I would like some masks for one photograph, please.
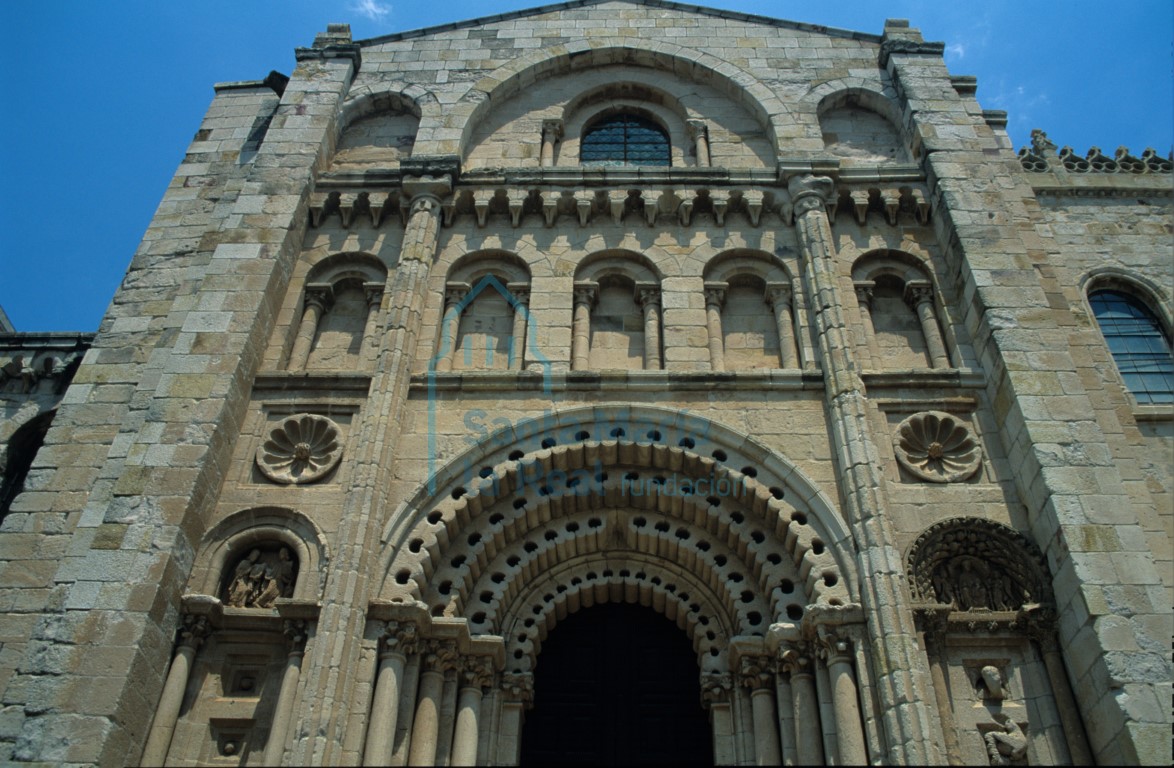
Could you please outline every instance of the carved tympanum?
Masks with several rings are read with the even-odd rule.
[[[302,412],[285,419],[273,429],[256,454],[256,463],[263,474],[272,481],[282,484],[304,484],[313,482],[323,477],[337,465],[341,458],[343,449],[339,426],[329,418]]]
[[[935,411],[914,414],[898,425],[896,443],[896,456],[901,465],[917,477],[931,482],[942,483],[957,482],[971,477],[979,467],[981,454],[977,439],[964,422],[951,414]]]
[[[251,550],[234,565],[225,583],[222,599],[225,605],[237,608],[270,608],[279,597],[292,597],[298,563],[287,547],[268,550],[258,547]]]
[[[976,518],[954,518],[934,525],[918,538],[910,552],[909,572],[916,601],[950,606],[956,611],[1016,611],[1029,604],[1051,604],[1047,570],[1037,549],[1020,534],[1004,525]]]

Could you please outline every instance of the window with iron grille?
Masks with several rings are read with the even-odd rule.
[[[631,114],[620,114],[605,118],[594,124],[585,134],[580,144],[580,159],[583,164],[602,165],[671,166],[669,141],[666,132],[651,120]]]
[[[1116,365],[1127,387],[1139,404],[1174,403],[1174,361],[1170,341],[1164,332],[1157,316],[1142,302],[1130,294],[1114,290],[1097,290],[1090,293],[1089,302]]]

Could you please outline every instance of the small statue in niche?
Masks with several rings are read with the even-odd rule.
[[[958,555],[936,566],[930,578],[937,602],[951,606],[960,611],[980,610],[1013,611],[1022,607],[1029,596],[1025,588],[1017,582],[1011,574],[985,560],[967,555]]]
[[[1026,765],[1027,738],[1020,726],[1006,714],[997,713],[992,716],[1002,729],[991,730],[985,733],[983,738],[987,749],[989,761],[992,766]]]
[[[981,668],[976,686],[985,699],[1001,702],[1006,697],[1000,669],[993,665],[986,665]]]
[[[270,608],[278,598],[292,596],[295,581],[296,565],[288,548],[282,547],[276,551],[263,552],[260,548],[255,548],[234,567],[231,579],[226,586],[224,600],[228,606],[239,608]]]

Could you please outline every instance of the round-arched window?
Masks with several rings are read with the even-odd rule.
[[[1116,365],[1127,387],[1139,404],[1174,403],[1174,358],[1171,351],[1171,342],[1164,332],[1157,316],[1141,301],[1130,294],[1115,290],[1103,289],[1090,292],[1089,302]]]
[[[649,119],[633,114],[623,113],[609,116],[593,124],[583,136],[580,147],[580,161],[584,164],[600,165],[671,166],[670,146],[667,134],[659,125]]]

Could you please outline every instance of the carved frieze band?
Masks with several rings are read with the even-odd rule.
[[[777,214],[785,225],[794,224],[795,204],[782,190],[763,188],[718,188],[579,189],[502,186],[458,189],[454,195],[436,199],[448,227],[461,216],[473,216],[481,228],[495,218],[505,218],[515,228],[531,222],[553,227],[562,218],[585,226],[594,222],[622,223],[639,220],[652,227],[660,220],[674,221],[681,226],[690,226],[700,217],[724,227],[730,214],[742,215],[754,228],[761,225],[764,215]],[[902,214],[923,225],[928,221],[930,209],[923,189],[907,186],[895,187],[842,185],[840,192],[819,201],[834,222],[838,210],[849,210],[862,226],[872,214],[895,226]],[[344,228],[364,219],[377,229],[398,213],[402,225],[411,213],[410,200],[402,190],[322,191],[311,196],[310,217],[313,228],[324,225],[335,214]]]

